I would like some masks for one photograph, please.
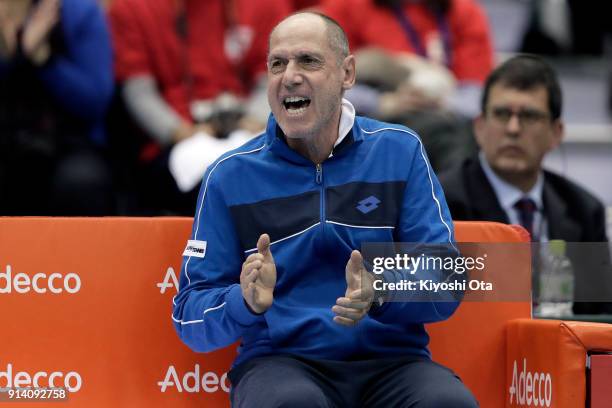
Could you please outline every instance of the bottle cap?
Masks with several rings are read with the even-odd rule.
[[[549,240],[549,250],[551,254],[558,256],[565,256],[566,250],[566,241],[559,239]]]

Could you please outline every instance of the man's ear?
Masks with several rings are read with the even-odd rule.
[[[356,77],[356,64],[354,55],[351,54],[344,59],[342,63],[343,75],[344,73],[343,83],[342,87],[345,91],[349,89],[354,85]]]
[[[486,136],[486,132],[485,128],[486,124],[485,122],[486,120],[482,114],[481,114],[475,118],[473,122],[474,137],[478,145],[481,150],[485,140]]]
[[[559,119],[555,119],[552,124],[551,133],[552,131],[552,136],[549,148],[549,151],[554,149],[558,147],[561,143],[563,139],[564,135],[564,123]]]

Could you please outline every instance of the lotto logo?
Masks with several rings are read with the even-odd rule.
[[[81,278],[75,273],[69,273],[65,275],[58,273],[52,273],[48,275],[44,273],[37,273],[32,276],[25,273],[16,273],[13,277],[11,265],[6,265],[5,272],[0,272],[0,294],[8,294],[13,292],[24,294],[32,291],[39,294],[43,294],[49,292],[53,294],[59,294],[65,292],[72,294],[79,292],[81,288]]]
[[[72,371],[65,373],[59,371],[55,371],[50,373],[43,371],[39,371],[32,375],[24,371],[16,372],[13,376],[13,364],[8,363],[5,371],[0,371],[0,388],[18,388],[33,387],[37,388],[42,387],[57,388],[62,387],[71,393],[78,392],[82,386],[82,379],[79,373]]]

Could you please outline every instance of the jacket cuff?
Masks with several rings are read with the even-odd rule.
[[[377,300],[375,300],[372,304],[368,313],[369,316],[374,319],[377,320],[390,308],[390,302],[383,302],[382,304]]]
[[[263,314],[255,314],[248,308],[242,294],[242,292],[239,284],[233,284],[226,296],[226,300],[227,312],[235,321],[244,326],[249,326],[255,324],[255,323],[264,319]]]

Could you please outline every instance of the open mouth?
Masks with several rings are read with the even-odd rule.
[[[289,97],[285,97],[283,101],[283,105],[289,114],[294,115],[298,115],[304,112],[311,102],[310,98],[304,97],[294,96]]]

